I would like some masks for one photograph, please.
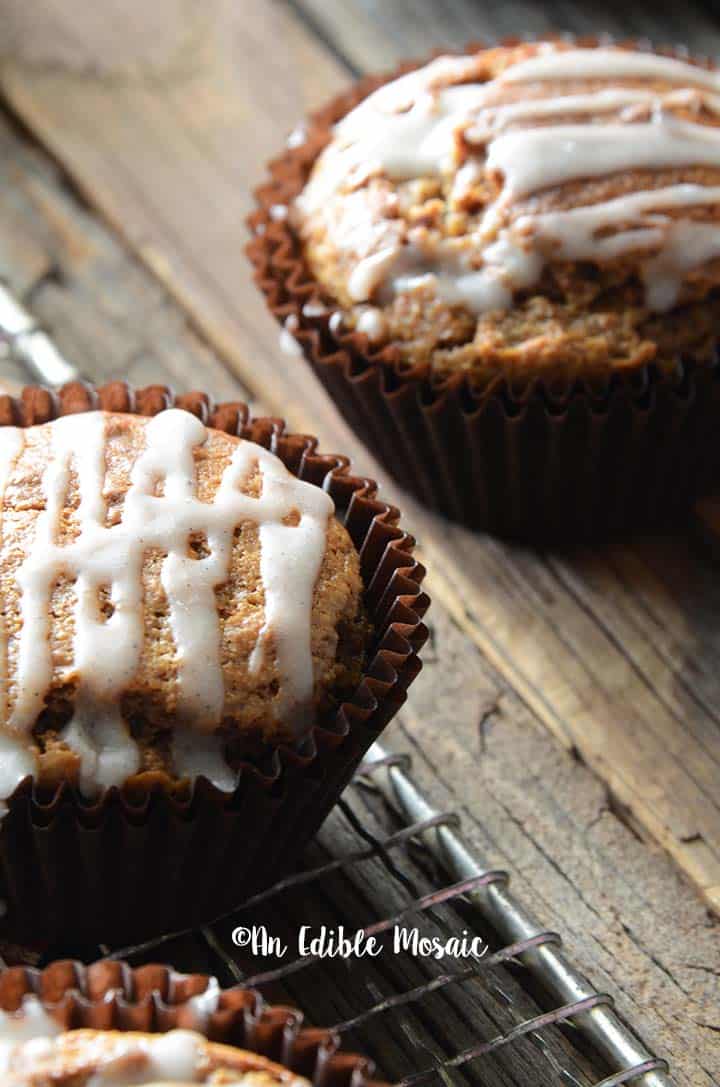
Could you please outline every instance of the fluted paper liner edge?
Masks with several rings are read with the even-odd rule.
[[[250,439],[273,450],[298,477],[326,487],[345,517],[346,526],[360,554],[365,602],[377,636],[358,690],[297,747],[285,745],[273,749],[263,767],[244,763],[235,793],[225,794],[201,777],[192,789],[171,791],[156,782],[110,789],[90,803],[65,783],[49,798],[38,793],[31,778],[22,783],[9,800],[9,811],[0,828],[0,895],[11,907],[4,926],[10,938],[33,944],[87,942],[124,943],[207,921],[267,886],[287,871],[328,813],[368,749],[404,701],[407,689],[421,668],[418,653],[428,634],[421,620],[429,601],[419,586],[425,571],[412,555],[414,540],[398,526],[399,510],[377,499],[375,482],[350,475],[348,458],[319,452],[315,437],[288,433],[281,419],[251,417],[244,403],[214,404],[202,392],[176,397],[163,385],[134,390],[121,381],[98,388],[74,381],[55,393],[38,386],[27,387],[20,397],[0,396],[0,425],[30,426],[68,413],[99,408],[150,415],[174,404],[198,415],[209,426]]]

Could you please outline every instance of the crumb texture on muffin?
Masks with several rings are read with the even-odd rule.
[[[371,342],[397,344],[403,361],[442,377],[461,370],[480,380],[498,374],[605,374],[655,361],[668,364],[684,353],[705,360],[712,357],[720,326],[720,74],[690,61],[629,48],[542,42],[492,48],[467,56],[444,56],[377,89],[338,122],[289,214],[313,277],[340,308],[345,328],[365,333]]]
[[[5,1087],[138,1087],[184,1087],[191,1084],[204,1084],[228,1087],[309,1087],[307,1080],[256,1054],[229,1046],[210,1042],[195,1031],[176,1030],[161,1034],[92,1030],[87,1029],[58,1033],[51,1029],[22,1038],[22,1028],[11,1022],[9,1031],[3,1030],[4,1024],[0,1022],[0,1071]]]
[[[322,488],[297,479],[276,456],[256,444],[208,429],[192,414],[172,408],[152,418],[96,411],[68,416],[32,428],[0,428],[0,590],[3,606],[0,646],[0,797],[6,798],[27,773],[49,786],[70,778],[88,795],[150,771],[178,780],[205,775],[222,789],[232,789],[238,776],[233,764],[254,744],[298,739],[315,722],[317,714],[358,683],[364,632],[358,554]]]

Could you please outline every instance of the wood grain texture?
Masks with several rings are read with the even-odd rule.
[[[571,0],[515,0],[509,3],[493,4],[475,0],[392,0],[355,0],[351,3],[327,3],[323,0],[293,0],[293,7],[303,15],[311,26],[321,31],[330,48],[357,72],[393,67],[399,57],[422,56],[432,47],[460,48],[468,41],[486,40],[491,42],[510,35],[534,36],[553,31],[580,34],[610,34],[618,38],[641,37],[659,44],[683,44],[700,55],[714,55],[720,50],[720,21],[712,11],[712,5],[691,0],[683,5],[667,3],[624,3],[620,0],[603,3],[576,3]]]
[[[302,401],[307,383],[304,373],[288,388],[288,374],[279,372],[278,335],[274,322],[261,311],[243,250],[246,239],[244,220],[251,206],[249,186],[261,180],[265,162],[302,114],[345,78],[339,67],[282,8],[251,1],[238,10],[232,45],[213,68],[205,65],[160,84],[157,80],[103,80],[55,69],[47,73],[34,67],[30,78],[43,84],[40,96],[31,91],[20,68],[5,67],[5,92],[28,123],[46,141],[91,203],[97,205],[163,284],[184,306],[196,325],[239,373],[253,373],[253,390],[269,403],[285,403],[290,395]],[[273,42],[281,43],[282,49],[267,48]]]
[[[147,273],[68,191],[56,166],[14,134],[0,116],[0,276],[33,313],[40,325],[49,328],[68,361],[77,365],[82,376],[98,381],[128,376],[138,383],[161,381],[186,387],[192,375],[202,373],[204,385],[215,398],[250,397],[247,391],[191,329],[186,316],[172,302],[164,288]],[[21,384],[33,376],[0,348],[0,379]]]
[[[420,1052],[422,1062],[450,1056],[467,1047],[510,1030],[515,1024],[536,1014],[537,1006],[521,985],[521,978],[505,969],[488,967],[465,981],[452,984],[423,1000],[422,1015],[410,1007],[368,1019],[348,1036],[347,1042],[376,1059],[394,1082],[416,1066]],[[298,916],[312,916],[314,926],[347,927],[348,918],[362,918],[365,925],[406,910],[409,903],[444,883],[443,877],[419,851],[393,850],[390,866],[376,856],[350,868],[345,876],[336,875],[244,912],[243,924],[264,924],[294,946]],[[346,1022],[383,999],[419,986],[437,975],[437,964],[387,953],[376,959],[358,959],[351,964],[324,960],[283,981],[282,988],[262,988],[268,999],[303,1003],[311,991],[320,1022]],[[576,1079],[579,1087],[595,1082],[593,1068],[558,1030],[546,1032],[542,1049],[529,1037],[460,1071],[457,1083],[533,1084],[553,1081],[558,1064]],[[319,865],[359,845],[350,821],[357,818],[365,832],[382,839],[393,825],[391,812],[371,782],[345,794],[345,806],[332,813],[307,856]],[[443,905],[428,911],[410,913],[402,923],[420,928],[423,935],[440,938],[475,921],[471,911]],[[232,949],[227,932],[220,932],[220,942],[232,951],[245,978],[282,964]],[[462,963],[442,963],[451,975]],[[352,987],[341,982],[351,969]],[[382,886],[382,905],[377,893]]]
[[[514,889],[529,908],[563,932],[574,958],[600,988],[613,992],[624,1015],[669,1053],[676,1079],[711,1083],[720,1073],[716,1040],[719,924],[697,900],[690,915],[683,914],[687,885],[666,856],[633,833],[610,790],[570,751],[557,751],[536,715],[480,653],[468,657],[460,628],[437,609],[433,624],[436,659],[422,672],[399,724],[406,742],[415,753],[415,776],[448,808],[464,811],[468,836],[493,863],[522,875]],[[473,701],[463,697],[468,689],[476,692]]]
[[[570,952],[600,988],[608,988],[651,1047],[672,1059],[678,1083],[707,1087],[720,1077],[717,998],[720,957],[718,925],[655,843],[662,843],[707,899],[718,905],[720,800],[718,702],[720,588],[712,566],[683,539],[641,542],[577,555],[534,554],[474,535],[429,515],[384,479],[422,542],[435,604],[434,646],[407,710],[387,738],[392,747],[414,746],[423,781],[436,802],[463,806],[477,843],[514,872],[537,914],[568,936]],[[343,56],[356,69],[392,64],[400,53],[422,53],[435,41],[457,44],[470,36],[523,30],[502,20],[551,21],[564,8],[563,25],[583,29],[576,5],[502,5],[435,4],[271,4],[244,0],[242,33],[232,40],[231,60],[171,82],[95,80],[61,72],[5,67],[2,82],[8,102],[63,167],[63,174],[0,125],[0,260],[27,302],[86,376],[175,381],[176,386],[203,386],[222,396],[247,394],[333,448],[351,452],[361,471],[383,476],[301,364],[279,353],[277,333],[252,285],[242,251],[249,188],[299,116],[349,79]],[[643,33],[641,16],[616,6],[607,14],[616,32]],[[90,207],[99,209],[121,239],[120,243],[67,190],[63,178],[70,177]],[[696,32],[709,49],[713,25],[706,20]],[[693,34],[692,5],[682,11]],[[676,16],[661,35],[674,37]]]
[[[304,430],[320,429],[327,443],[348,447],[349,435],[323,393],[298,365],[277,351],[277,331],[257,298],[242,251],[249,185],[259,178],[264,160],[277,149],[299,114],[345,83],[348,76],[309,29],[285,6],[247,3],[227,54],[172,81],[92,79],[69,72],[6,65],[2,83],[11,104],[64,164],[88,199],[98,206],[254,395]],[[607,783],[635,821],[670,851],[711,905],[720,909],[720,737],[708,679],[717,667],[717,647],[693,636],[704,610],[720,607],[720,586],[698,594],[700,615],[687,606],[688,593],[677,600],[674,665],[668,670],[645,645],[646,605],[630,582],[622,592],[622,614],[604,615],[610,590],[618,597],[618,582],[608,554],[563,559],[531,555],[438,523],[414,507],[415,524],[425,540],[435,593],[463,620],[466,630],[565,745],[574,746]],[[114,373],[143,357],[137,336],[162,336],[162,317],[151,292],[138,301],[136,322],[92,360],[95,374]],[[110,291],[73,297],[69,347],[86,335],[97,345],[99,328],[109,319]],[[665,550],[658,585],[669,579],[688,586],[699,574],[680,543]],[[340,36],[349,49],[387,26],[362,8],[348,9],[352,15],[350,31]],[[469,35],[470,8],[460,4],[444,29],[455,38]],[[41,311],[51,318],[65,302],[51,283],[43,292]],[[339,36],[338,6],[328,6],[333,22],[323,25],[326,39]],[[407,20],[429,34],[433,6]],[[389,4],[385,50],[401,15]],[[373,49],[365,43],[353,59],[357,67],[367,66]],[[496,26],[487,14],[478,20],[480,35]],[[310,4],[313,25],[319,24],[324,8]],[[635,561],[642,570],[648,562],[640,546]]]

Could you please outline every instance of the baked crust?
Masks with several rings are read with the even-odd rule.
[[[616,171],[601,176],[574,178],[513,199],[502,206],[503,172],[487,166],[481,141],[473,143],[471,125],[456,131],[452,163],[439,173],[397,177],[370,162],[338,184],[334,180],[333,142],[316,160],[308,186],[290,210],[290,222],[300,239],[305,258],[325,297],[336,300],[344,328],[367,333],[372,346],[394,345],[403,364],[442,380],[460,371],[481,387],[499,374],[520,378],[604,377],[615,371],[632,370],[652,362],[669,367],[682,355],[704,362],[713,357],[720,329],[720,258],[704,259],[684,273],[674,304],[657,313],[648,304],[642,281],[643,264],[659,251],[645,245],[608,260],[564,260],[547,247],[542,273],[531,286],[514,289],[510,305],[477,313],[464,302],[449,302],[434,282],[415,282],[411,289],[392,290],[381,279],[359,303],[351,281],[359,263],[392,247],[435,253],[439,248],[474,267],[482,267],[483,255],[477,241],[478,229],[491,205],[496,209],[492,235],[482,243],[489,244],[520,220],[597,205],[628,196],[685,185],[720,187],[720,166],[693,163]],[[631,93],[642,90],[663,96],[665,114],[674,121],[718,129],[720,115],[702,94],[661,78],[603,78],[594,73],[591,77],[509,83],[499,87],[492,104],[499,110],[553,98],[593,96],[617,89]],[[451,73],[440,71],[429,93],[493,81],[516,64],[544,54],[548,42],[483,50],[464,59]],[[583,124],[646,122],[653,110],[646,104],[582,111]],[[720,202],[715,198],[702,206],[661,208],[664,220],[719,225]],[[504,131],[577,123],[575,112],[508,122]],[[469,163],[478,167],[459,188],[458,175]],[[324,196],[320,203],[306,197],[315,185]],[[552,43],[558,52],[577,48],[565,43]],[[616,222],[605,236],[628,225]]]
[[[265,593],[260,568],[260,543],[257,523],[247,519],[235,528],[227,579],[215,592],[219,631],[224,703],[221,721],[214,727],[231,766],[262,744],[297,739],[292,723],[275,717],[274,705],[281,682],[272,629],[268,634],[261,663],[250,668],[250,659],[265,622]],[[163,550],[153,547],[142,554],[142,638],[137,669],[120,696],[121,711],[140,750],[139,773],[174,779],[170,748],[178,717],[178,658],[162,576]],[[332,516],[327,523],[326,544],[312,596],[310,640],[314,681],[313,702],[318,718],[359,683],[369,630],[363,612],[359,558],[345,528]],[[18,651],[23,622],[18,572],[31,550],[38,528],[38,519],[47,506],[46,473],[51,456],[53,423],[23,430],[24,445],[7,476],[2,505],[0,552],[0,595],[3,601],[6,650],[6,700],[1,722],[6,728],[18,696]],[[39,784],[46,786],[79,779],[79,758],[62,739],[61,732],[71,717],[82,678],[76,666],[74,652],[76,592],[73,577],[61,575],[51,593],[49,635],[53,673],[33,733],[37,748]],[[103,412],[105,437],[103,494],[107,526],[120,522],[134,467],[146,446],[147,417]],[[206,441],[193,447],[197,499],[211,503],[240,439],[209,429]],[[70,544],[77,538],[80,495],[77,472],[71,468],[58,525],[57,544]],[[263,488],[257,464],[241,486],[242,493],[258,496]],[[207,538],[201,533],[189,538],[189,550],[199,559],[207,554]],[[109,591],[101,594],[100,608],[111,616],[113,609]]]
[[[51,1039],[20,1044],[11,1052],[3,1080],[7,1087],[86,1087],[95,1082],[111,1082],[119,1087],[124,1083],[153,1087],[183,1087],[191,1083],[209,1084],[218,1087],[231,1084],[235,1087],[309,1087],[308,1081],[285,1068],[257,1054],[230,1046],[207,1041],[203,1036],[185,1031],[161,1035],[138,1032],[83,1030],[62,1033]],[[163,1071],[163,1054],[157,1051],[158,1042],[167,1048],[168,1039],[192,1053],[195,1065],[193,1079],[177,1079]]]

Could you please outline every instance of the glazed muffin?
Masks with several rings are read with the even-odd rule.
[[[307,1080],[256,1054],[226,1045],[208,1042],[201,1034],[178,1029],[164,1034],[83,1029],[22,1041],[3,1041],[0,1032],[0,1070],[4,1087],[121,1087],[132,1084],[144,1087],[178,1087],[194,1084],[234,1087],[310,1087]]]
[[[468,57],[444,57],[379,89],[341,120],[290,212],[309,266],[318,283],[340,303],[342,322],[379,342],[395,342],[405,365],[425,365],[439,378],[464,370],[481,385],[500,372],[510,376],[595,374],[673,360],[680,351],[708,358],[720,333],[720,77],[687,62],[617,49],[576,49],[569,45],[526,44],[483,51]]]
[[[7,934],[22,943],[127,942],[201,923],[238,904],[284,875],[327,814],[369,747],[396,711],[419,668],[417,650],[424,640],[422,570],[409,556],[414,542],[397,527],[398,511],[377,501],[373,483],[349,475],[347,458],[318,453],[314,438],[285,433],[280,420],[252,419],[243,405],[210,406],[203,394],[188,394],[175,409],[168,391],[155,386],[135,393],[120,382],[95,391],[76,382],[53,395],[35,387],[16,400],[0,397],[0,592],[3,600],[0,663],[0,895],[7,903]]]
[[[567,526],[579,512],[589,527],[599,508],[617,505],[608,479],[606,494],[591,488],[603,485],[598,416],[613,411],[612,394],[632,413],[634,392],[647,390],[648,379],[675,388],[689,372],[702,383],[716,364],[720,319],[720,75],[697,62],[627,47],[549,41],[508,45],[442,58],[338,101],[311,122],[304,147],[291,149],[273,168],[273,183],[259,193],[263,212],[252,220],[258,235],[250,248],[260,283],[278,317],[293,320],[296,335],[342,408],[402,479],[440,508],[477,523],[538,523],[538,509],[525,508],[524,488],[540,494],[551,522],[565,508]],[[647,450],[641,472],[651,490],[662,456]],[[493,396],[514,426],[487,423]],[[569,457],[582,463],[582,480],[556,463]],[[573,434],[557,421],[573,402]],[[608,441],[637,443],[631,425]],[[634,477],[640,450],[622,448]],[[682,478],[678,490],[693,494],[697,482]],[[533,418],[532,432],[521,427],[524,412]],[[289,245],[304,273],[287,258]],[[622,495],[625,512],[637,502]],[[704,432],[714,414],[698,420]]]
[[[255,444],[208,429],[189,412],[169,410],[154,418],[99,412],[65,417],[33,428],[0,428],[0,451],[3,461],[0,555],[0,590],[4,603],[4,704],[0,721],[4,744],[12,749],[19,766],[3,797],[28,773],[48,788],[68,779],[89,796],[148,771],[178,780],[203,774],[222,790],[236,787],[238,758],[260,742],[275,744],[300,740],[320,715],[353,691],[361,678],[368,628],[363,615],[359,557],[326,492],[294,477],[276,456]]]
[[[98,1087],[102,1084],[151,1086],[200,1083],[259,1087],[387,1087],[373,1079],[374,1066],[364,1056],[344,1050],[335,1031],[305,1024],[302,1012],[296,1007],[266,1003],[257,991],[236,986],[223,990],[215,978],[200,974],[184,974],[159,963],[132,968],[127,962],[106,959],[87,965],[67,960],[54,961],[41,970],[18,966],[0,970],[0,1082],[5,1087]]]

